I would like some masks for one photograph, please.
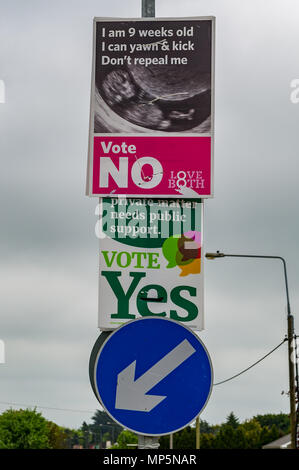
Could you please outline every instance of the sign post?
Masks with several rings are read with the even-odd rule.
[[[154,437],[140,436],[139,434],[138,439],[138,448],[141,449],[152,449],[159,448],[159,446],[158,439]],[[142,0],[142,17],[155,17],[155,0]]]
[[[142,17],[155,17],[155,0],[142,0]]]
[[[94,18],[93,64],[86,194],[100,198],[96,214],[100,216],[96,230],[100,243],[99,326],[102,332],[93,349],[90,360],[90,379],[93,390],[101,404],[115,421],[138,434],[138,449],[154,449],[159,447],[158,439],[160,435],[172,434],[193,422],[208,401],[212,386],[212,370],[209,356],[202,343],[192,330],[204,330],[203,303],[202,226],[203,198],[213,197],[214,83],[214,17],[180,18],[155,18],[155,0],[141,0],[142,19],[120,19]]]
[[[159,446],[158,439],[154,437],[138,436],[138,448],[141,449],[152,449],[159,448]],[[155,0],[142,0],[142,17],[155,17]]]

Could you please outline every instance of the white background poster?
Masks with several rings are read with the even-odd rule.
[[[203,239],[202,214],[202,203],[194,200],[180,200],[121,198],[104,198],[100,204],[101,208],[99,231],[100,240],[99,303],[99,327],[104,330],[116,328],[125,322],[144,316],[156,315],[177,320],[196,330],[202,330],[204,326],[203,317],[203,279],[202,246]]]

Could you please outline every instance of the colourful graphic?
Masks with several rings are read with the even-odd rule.
[[[177,265],[181,270],[180,276],[186,276],[189,274],[199,274],[201,271],[201,232],[195,231],[189,231],[180,236],[179,235],[170,237],[165,241],[162,247],[162,251],[164,256],[168,262],[167,268],[173,268]]]
[[[181,277],[186,276],[189,274],[200,274],[201,270],[201,258],[193,260],[190,264],[178,266],[182,269],[180,270],[182,270],[180,274]]]

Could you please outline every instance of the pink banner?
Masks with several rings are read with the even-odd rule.
[[[202,197],[212,195],[211,168],[211,137],[205,136],[170,136],[116,136],[94,136],[92,193],[99,196],[112,194],[150,196]]]

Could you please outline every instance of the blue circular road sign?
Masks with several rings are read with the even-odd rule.
[[[192,422],[204,408],[208,400],[212,389],[213,377],[212,365],[209,355],[202,341],[188,328],[173,320],[154,317],[147,317],[128,322],[110,334],[104,342],[98,342],[98,350],[92,353],[93,357],[91,375],[92,385],[98,399],[112,418],[122,426],[139,434],[155,436],[167,434],[178,431]]]

